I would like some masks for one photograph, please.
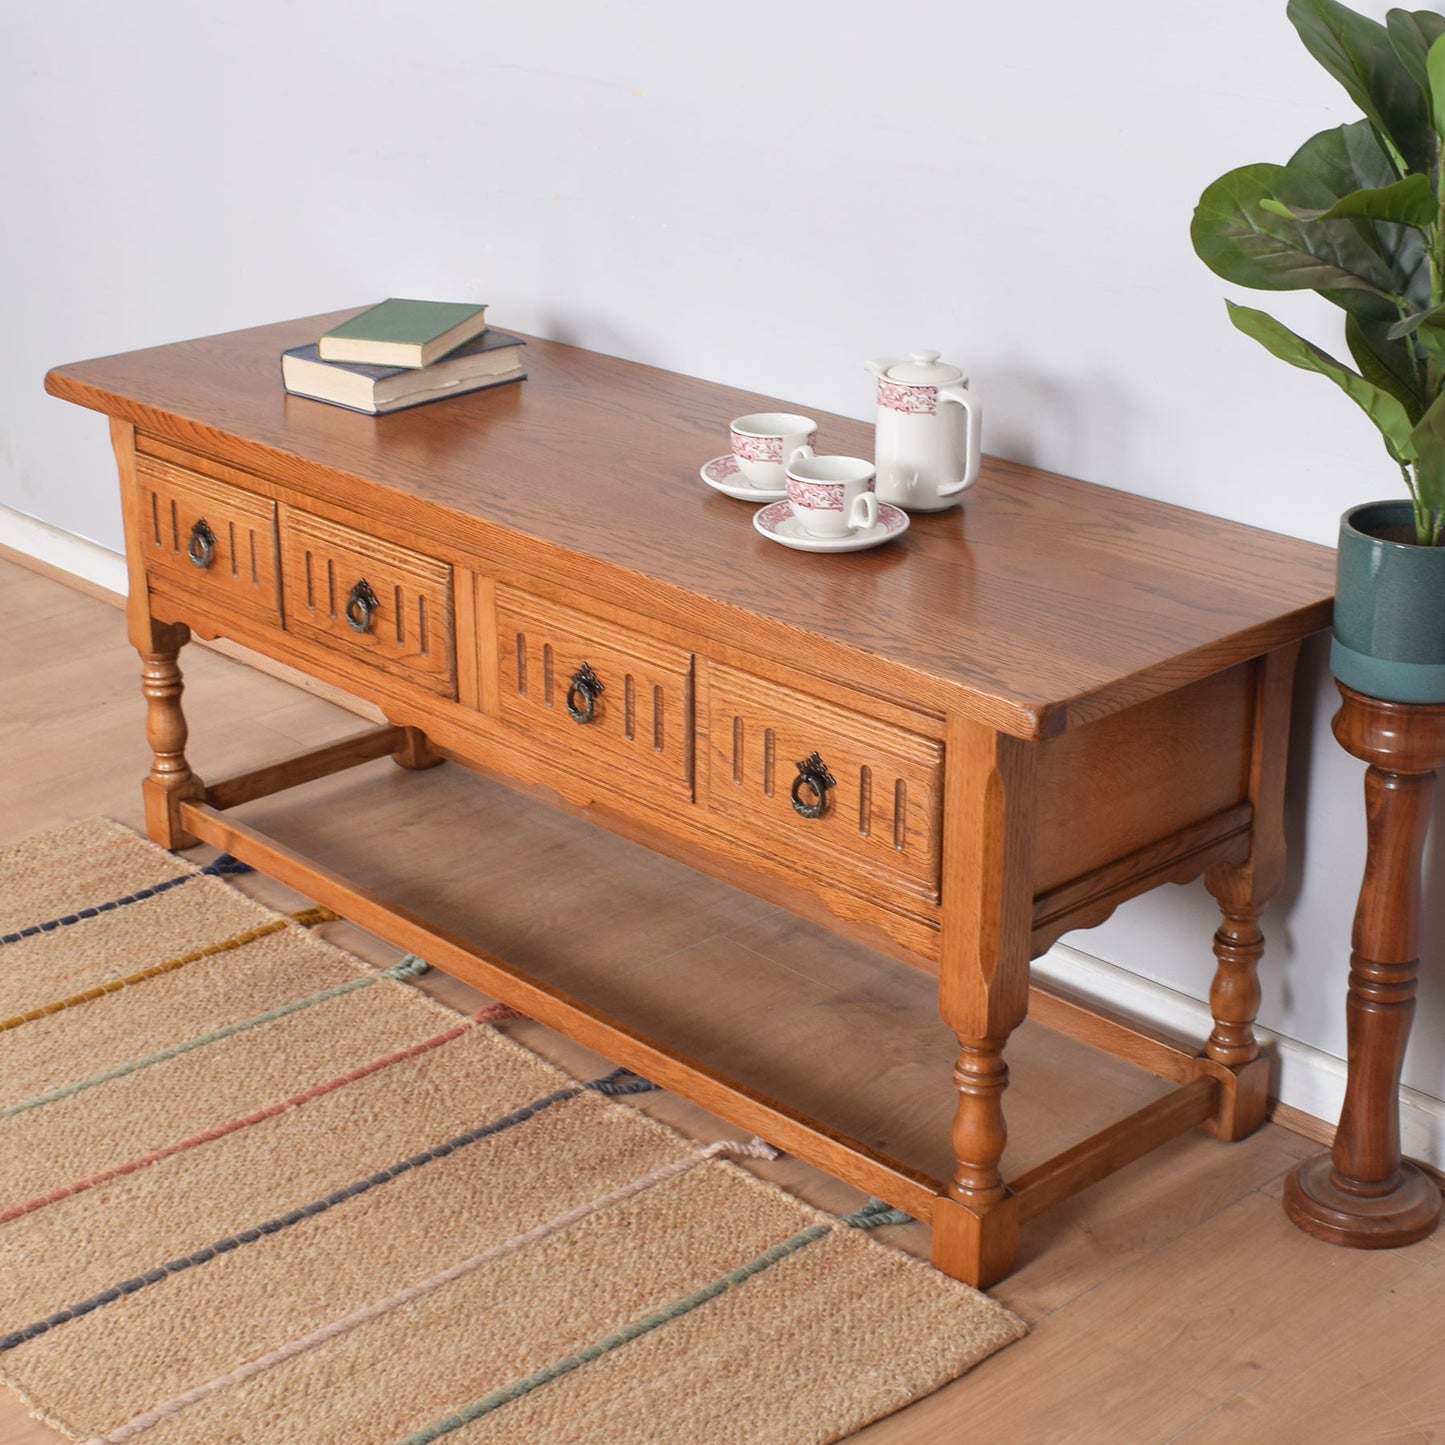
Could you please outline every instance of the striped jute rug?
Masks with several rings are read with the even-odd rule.
[[[844,1218],[822,1214],[748,1172],[738,1159],[766,1145],[684,1139],[628,1103],[652,1085],[623,1071],[575,1080],[506,1037],[498,1008],[463,1018],[408,983],[425,965],[411,958],[382,973],[329,945],[312,930],[323,911],[283,918],[227,883],[228,859],[201,869],[115,824],[96,820],[0,849],[0,1375],[42,1420],[76,1440],[302,1445],[455,1441],[820,1441],[838,1439],[938,1387],[1024,1332],[1011,1313],[871,1234],[899,1217],[877,1203]]]

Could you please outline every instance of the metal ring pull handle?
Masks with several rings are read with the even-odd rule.
[[[596,699],[606,689],[588,663],[584,662],[571,677],[566,696],[566,705],[569,716],[578,724],[587,724],[594,719]]]
[[[215,556],[216,538],[205,519],[201,516],[194,524],[190,532],[187,548],[187,554],[192,564],[201,569],[206,569],[211,566]]]
[[[823,815],[827,806],[827,790],[835,786],[835,780],[828,771],[819,754],[815,751],[806,759],[797,763],[798,774],[791,786],[792,807],[804,818],[817,818]],[[804,799],[804,789],[811,793],[811,801]]]
[[[345,608],[345,616],[348,624],[356,633],[367,633],[371,628],[373,615],[380,606],[379,601],[366,580],[362,578],[351,588]]]

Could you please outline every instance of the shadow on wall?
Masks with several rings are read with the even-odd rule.
[[[1132,447],[1137,413],[1130,391],[1116,378],[1098,371],[1081,378],[1078,372],[1050,374],[1000,358],[981,376],[976,370],[972,383],[984,406],[984,452],[1046,471],[1059,472],[1107,486],[1133,475]]]
[[[1422,861],[1422,908],[1419,983],[1416,1020],[1412,1038],[1435,1040],[1445,1038],[1445,774],[1436,778],[1433,817]],[[1427,1061],[1418,1055],[1410,1060],[1409,1077],[1434,1098],[1445,1098],[1445,1052]]]
[[[1321,734],[1321,710],[1333,708],[1338,697],[1328,671],[1329,643],[1328,636],[1315,636],[1304,641],[1295,676],[1286,782],[1285,810],[1286,860],[1284,878],[1270,905],[1271,928],[1277,931],[1281,952],[1295,953],[1295,940],[1289,925],[1303,890],[1308,851],[1308,810],[1316,740]],[[1284,1010],[1289,1011],[1292,1006],[1287,975],[1282,985]]]

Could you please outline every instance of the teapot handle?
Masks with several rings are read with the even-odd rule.
[[[951,496],[965,489],[976,480],[980,468],[981,438],[981,407],[977,399],[962,385],[938,388],[938,403],[952,402],[962,407],[965,414],[965,462],[963,479],[957,483],[947,487],[939,488],[938,496]]]

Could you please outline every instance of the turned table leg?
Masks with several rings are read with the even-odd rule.
[[[1027,1013],[1032,919],[1029,854],[1034,788],[1034,757],[1029,745],[960,719],[952,725],[948,741],[950,763],[944,853],[955,879],[945,907],[939,994],[940,1013],[958,1039],[959,1052],[953,1075],[958,1100],[951,1136],[955,1167],[944,1193],[934,1201],[933,1262],[945,1272],[983,1288],[1010,1272],[1016,1259],[1020,1210],[1000,1171],[1007,1135],[1003,1103],[1009,1077],[1004,1055],[1006,1042]]]
[[[960,1097],[951,1136],[956,1168],[945,1195],[936,1201],[933,1219],[933,1261],[941,1270],[983,1289],[1011,1271],[1016,1259],[1020,1219],[1018,1199],[1008,1190],[999,1168],[1008,1135],[1002,1106],[1009,1073],[1003,1058],[1004,1040],[963,1041],[953,1078]]]
[[[152,769],[142,785],[147,833],[155,841],[170,850],[192,847],[199,842],[179,825],[179,803],[204,797],[204,783],[191,770],[185,754],[188,729],[181,703],[183,681],[178,659],[180,649],[189,639],[189,629],[179,624],[171,626],[152,626],[149,648],[141,648],[143,694],[146,700],[146,736],[153,755]]]
[[[1205,1048],[1208,1057],[1231,1068],[1246,1064],[1257,1058],[1259,1050],[1253,1026],[1262,999],[1257,969],[1265,943],[1257,921],[1263,906],[1252,902],[1240,904],[1231,900],[1225,887],[1216,881],[1223,920],[1212,941],[1217,970],[1209,993],[1213,1027]]]
[[[1306,1232],[1334,1243],[1357,1248],[1390,1248],[1421,1240],[1434,1229],[1441,1213],[1441,1192],[1431,1179],[1401,1157],[1398,1090],[1415,1005],[1421,906],[1421,855],[1429,823],[1435,770],[1445,764],[1445,705],[1397,704],[1370,698],[1339,684],[1344,701],[1332,727],[1344,750],[1370,764],[1365,779],[1367,858],[1354,922],[1347,1004],[1348,1073],[1345,1099],[1332,1152],[1300,1164],[1287,1181],[1284,1202],[1289,1219]]]
[[[1220,1138],[1237,1141],[1264,1124],[1268,1099],[1268,1062],[1261,1057],[1253,1026],[1262,1000],[1258,969],[1265,945],[1258,918],[1282,881],[1285,863],[1284,799],[1294,675],[1300,645],[1294,644],[1257,659],[1250,755],[1249,798],[1254,810],[1248,858],[1239,864],[1218,864],[1206,870],[1205,883],[1219,905],[1222,920],[1213,940],[1216,968],[1209,995],[1213,1025],[1199,1066],[1221,1083],[1219,1111],[1207,1127]]]

